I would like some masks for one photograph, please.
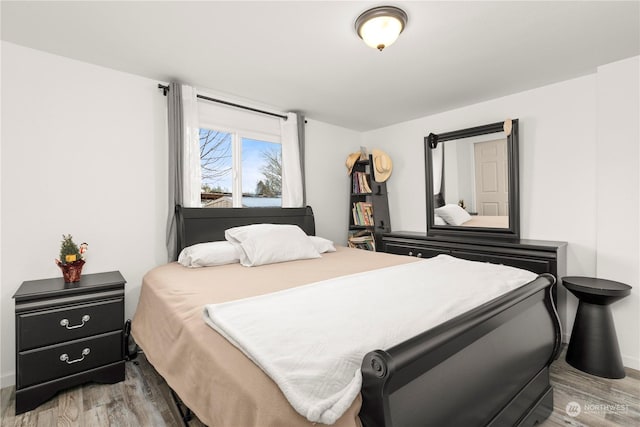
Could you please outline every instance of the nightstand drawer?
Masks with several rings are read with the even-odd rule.
[[[19,325],[18,346],[18,351],[23,351],[47,345],[68,341],[102,333],[122,329],[124,320],[124,300],[120,298],[113,300],[101,301],[93,303],[56,308],[48,310],[19,314],[16,319]]]
[[[17,387],[22,388],[87,370],[118,361],[123,359],[122,336],[121,330],[88,338],[18,353],[18,364]]]

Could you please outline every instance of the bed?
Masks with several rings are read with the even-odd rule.
[[[372,349],[362,360],[362,387],[360,395],[334,425],[339,426],[493,425],[531,425],[546,418],[554,408],[548,368],[560,349],[560,327],[551,298],[553,276],[544,275],[517,289],[390,348]],[[252,269],[234,265],[189,270],[173,262],[152,270],[144,278],[138,309],[133,319],[132,334],[150,362],[185,404],[210,426],[306,426],[314,424],[293,410],[274,382],[244,355],[202,320],[203,303],[228,301],[376,268],[416,262],[415,258],[338,247],[337,252],[321,257],[313,270],[303,261],[270,265]],[[192,244],[224,239],[224,230],[235,226],[257,223],[297,224],[309,235],[316,234],[311,208],[200,209],[177,207],[179,250]],[[216,286],[238,283],[238,269],[242,271],[242,286]],[[278,276],[277,280],[265,279],[270,270]]]
[[[500,228],[504,229],[509,228],[509,216],[489,216],[475,215],[461,225],[465,227],[477,227],[496,228]]]

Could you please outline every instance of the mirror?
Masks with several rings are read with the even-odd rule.
[[[440,235],[512,238],[519,238],[519,192],[518,169],[518,119],[438,134],[431,133],[425,138],[425,162],[427,198],[427,235],[432,236]]]

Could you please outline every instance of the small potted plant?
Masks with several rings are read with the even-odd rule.
[[[74,242],[71,235],[62,235],[63,239],[61,243],[60,258],[55,260],[62,271],[64,280],[67,283],[78,282],[80,279],[82,268],[85,263],[84,254],[86,252],[88,245],[87,243],[82,243],[79,248]]]

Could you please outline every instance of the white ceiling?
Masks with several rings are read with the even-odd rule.
[[[566,2],[562,1],[528,2],[438,2],[416,1],[382,2],[319,1],[101,2],[56,2],[2,1],[2,40],[166,82],[176,78],[194,86],[272,106],[283,111],[298,110],[315,119],[361,131],[373,129],[594,72],[599,65],[640,54],[640,2]],[[410,20],[399,40],[382,53],[367,47],[356,35],[353,25],[358,15],[369,7],[390,3],[406,10]]]

